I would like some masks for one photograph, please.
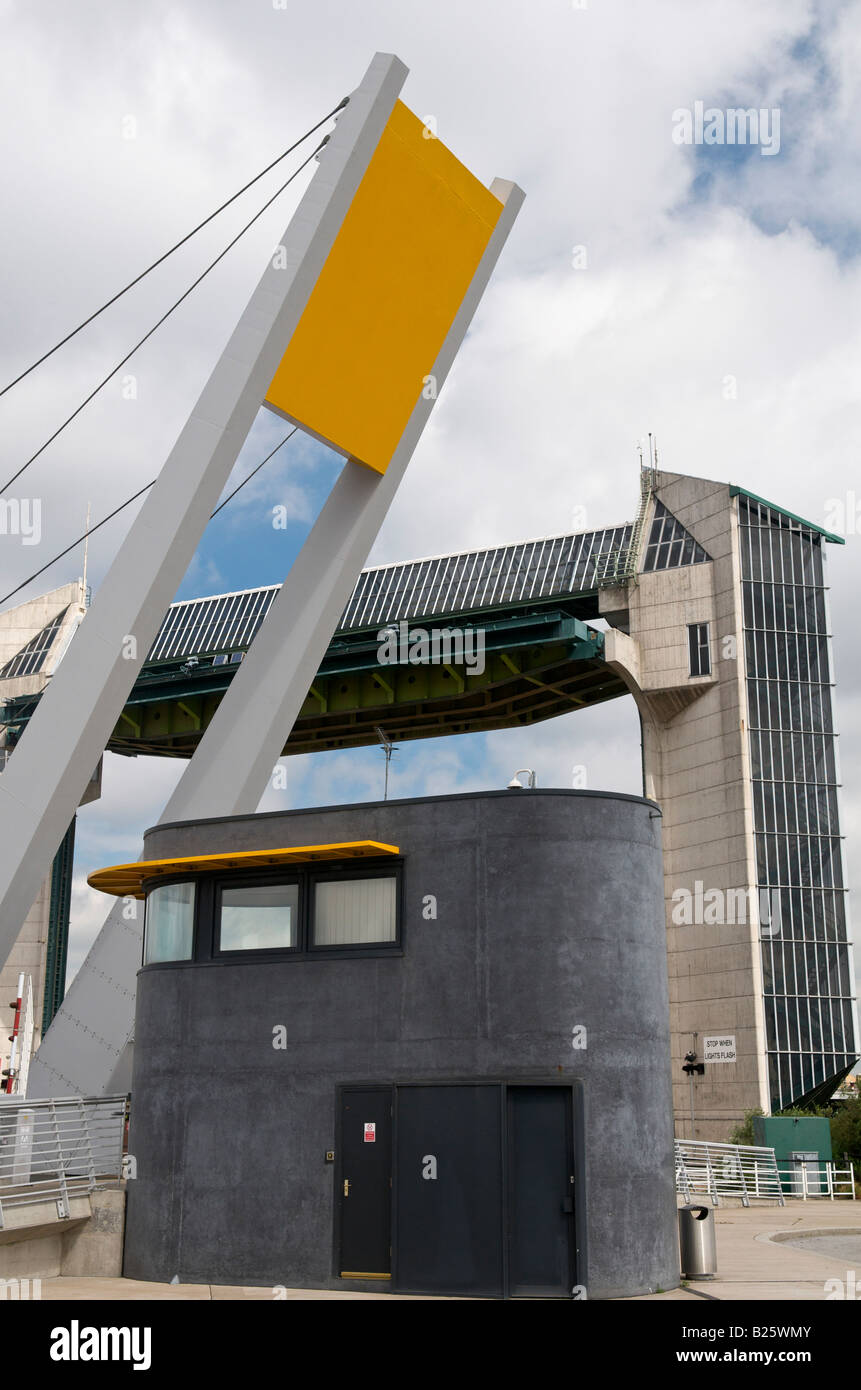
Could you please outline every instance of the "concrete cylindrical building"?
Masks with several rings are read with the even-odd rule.
[[[610,1297],[673,1287],[678,1281],[672,1139],[668,1002],[659,811],[641,798],[590,792],[512,790],[163,825],[148,832],[141,881],[148,898],[144,965],[138,977],[131,1139],[137,1177],[129,1183],[125,1274],[138,1279],[329,1288],[388,1287],[399,1291],[487,1296]]]

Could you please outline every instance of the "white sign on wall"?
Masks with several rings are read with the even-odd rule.
[[[702,1041],[704,1063],[733,1063],[737,1060],[735,1035],[704,1035]]]

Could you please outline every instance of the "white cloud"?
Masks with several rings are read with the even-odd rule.
[[[817,521],[829,498],[859,492],[859,135],[855,87],[861,36],[858,6],[830,0],[725,0],[717,7],[686,0],[591,0],[583,11],[564,0],[442,0],[432,8],[399,0],[296,0],[286,11],[232,0],[117,3],[4,7],[0,129],[9,207],[0,284],[7,330],[0,348],[0,374],[8,377],[162,250],[355,85],[374,48],[399,52],[413,68],[404,97],[482,177],[515,177],[528,191],[524,211],[374,552],[386,560],[567,530],[576,505],[597,525],[630,518],[637,498],[636,440],[654,429],[665,467],[741,483]],[[157,472],[287,218],[288,196],[135,361],[138,400],[125,402],[112,387],[33,470],[21,495],[45,497],[45,558],[82,523],[88,498],[108,509]],[[568,785],[569,761],[595,765],[595,783],[635,789],[640,766],[630,700],[597,711],[463,745],[405,745],[392,779],[398,794],[504,784],[518,763],[541,764],[539,781]],[[242,223],[244,204],[61,356],[0,404],[9,472]],[[858,860],[861,672],[852,639],[859,547],[830,550],[849,865]],[[672,112],[695,102],[782,107],[782,151],[730,167],[671,141]],[[80,844],[128,845],[158,815],[163,773],[124,761],[107,786],[100,823],[82,813]],[[366,754],[291,760],[289,795],[336,802],[344,784],[378,796],[382,773]],[[311,515],[312,480],[299,450],[249,486],[238,510],[288,499],[299,523]],[[90,569],[98,584],[129,517],[93,540]],[[0,548],[0,578],[21,577],[22,555]],[[57,584],[78,572],[77,556],[49,578]],[[588,270],[571,268],[574,245],[586,246]],[[127,114],[138,122],[135,140],[122,139]],[[737,379],[738,399],[725,399],[728,376]],[[76,897],[76,931],[90,910]]]

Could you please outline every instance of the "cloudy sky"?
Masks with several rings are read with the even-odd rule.
[[[861,137],[855,97],[861,54],[861,4],[850,0],[468,0],[184,0],[0,1],[0,122],[4,175],[0,375],[4,384],[266,164],[356,85],[375,49],[398,53],[411,70],[403,98],[486,183],[497,175],[520,182],[528,198],[470,334],[371,556],[381,562],[561,532],[630,520],[637,501],[637,441],[656,433],[663,468],[734,482],[836,529],[834,499],[846,509],[847,546],[829,548],[846,830],[856,880],[861,804],[856,773],[861,742],[861,665],[853,642],[858,575],[859,337],[861,333]],[[2,537],[0,576],[5,593],[82,531],[89,501],[97,520],[157,474],[303,189],[303,175],[15,487],[20,496],[43,499],[43,537],[37,548]],[[541,786],[570,785],[572,764],[586,765],[590,786],[639,792],[639,732],[633,702],[626,700],[524,731],[402,745],[394,763],[395,795],[502,787],[518,765],[535,766]],[[64,350],[0,401],[3,466],[8,474],[33,453],[282,181],[277,170]],[[320,446],[297,436],[207,531],[179,594],[184,597],[282,580],[341,464]],[[104,798],[80,812],[70,975],[104,917],[104,900],[83,883],[92,866],[138,856],[141,830],[155,821],[180,769],[168,761],[106,757]],[[287,792],[267,792],[265,807],[372,799],[383,791],[379,749],[290,759]],[[696,105],[780,109],[780,149],[677,144],[673,113]],[[89,580],[96,589],[134,516],[131,508],[91,541]],[[232,486],[283,436],[283,424],[261,412],[238,463]],[[79,550],[18,596],[18,601],[80,574]],[[272,505],[288,506],[288,530],[272,530]]]

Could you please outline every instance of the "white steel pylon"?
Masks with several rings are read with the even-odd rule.
[[[159,822],[254,812],[319,666],[342,611],[409,462],[524,198],[519,187],[497,179],[489,189],[500,209],[428,371],[435,389],[419,392],[388,463],[378,471],[350,457],[264,623],[162,815]],[[135,975],[140,963],[141,925],[128,904],[116,904],[45,1037],[32,1066],[30,1094],[97,1093],[128,1084],[122,1061],[133,1026]],[[283,241],[306,291],[305,259],[313,242],[333,246],[332,220],[341,221],[393,110],[408,70],[397,58],[378,54],[341,118],[319,169]],[[150,598],[140,660],[99,725],[99,756],[191,554],[189,553],[168,595],[152,615]],[[273,377],[274,367],[270,353],[247,389],[256,409]],[[207,489],[206,516],[227,477],[220,470],[218,487]],[[323,175],[328,198],[315,200],[308,197]],[[35,880],[26,910],[42,878],[32,872],[21,902]],[[297,257],[296,221],[301,223]],[[316,275],[323,268],[315,254]]]
[[[399,60],[378,55],[343,113],[320,165],[283,237],[283,265],[268,265],[178,439],[0,779],[0,964],[5,962],[167,611],[306,305],[402,85],[406,71]]]

